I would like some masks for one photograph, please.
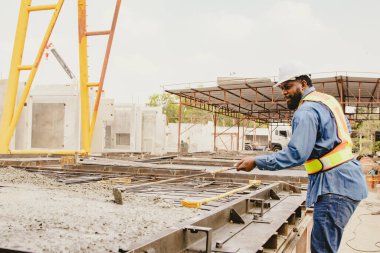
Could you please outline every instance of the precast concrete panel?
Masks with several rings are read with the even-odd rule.
[[[26,144],[25,137],[26,133],[25,132],[25,126],[26,122],[25,113],[24,110],[21,114],[13,136],[9,148],[12,150],[21,146],[21,148],[25,148]],[[8,81],[7,79],[3,79],[1,80],[0,81],[0,119],[1,121],[3,110],[3,106],[5,99]],[[17,103],[21,95],[23,86],[25,83],[20,81],[19,86],[16,102]]]
[[[155,135],[156,121],[156,116],[157,112],[151,111],[145,111],[144,113],[143,111],[142,124],[142,151],[145,152],[153,152],[154,150]]]
[[[177,152],[178,140],[178,123],[169,123],[166,128],[166,135],[165,146],[166,152]]]
[[[28,130],[28,142],[27,149],[36,148],[61,149],[64,150],[80,150],[80,100],[78,91],[76,86],[70,85],[36,85],[32,91],[28,101],[28,122],[27,126]],[[36,143],[36,138],[40,137],[33,134],[39,133],[32,129],[34,124],[40,125],[43,123],[37,123],[36,119],[45,121],[54,120],[62,122],[63,123],[56,124],[57,130],[55,138],[61,138],[61,125],[63,128],[63,144],[53,141],[52,145],[42,144]],[[62,107],[58,106],[57,108],[53,106],[55,108],[60,111],[48,110],[49,114],[43,113],[47,119],[45,119],[41,116],[33,119],[37,112],[33,109],[33,104],[43,104],[48,107],[52,104],[64,104],[64,113],[61,112]]]
[[[105,128],[105,146],[104,148],[108,149],[112,148],[112,138],[111,129],[111,125],[106,125]]]
[[[96,124],[95,123],[94,133],[92,138],[91,153],[103,153],[105,148],[111,148],[111,132],[107,133],[107,125],[110,132],[111,128],[110,125],[114,118],[114,99],[106,98],[102,98],[100,101],[97,117]]]
[[[60,149],[64,148],[64,129],[65,107],[65,103],[34,103],[32,111],[32,137],[31,144],[32,148],[43,148]]]
[[[131,119],[133,116],[133,108],[129,107],[126,107],[122,106],[124,107],[119,107],[115,108],[115,112],[114,119],[111,125],[111,141],[110,139],[111,144],[111,148],[121,149],[125,149],[129,151],[131,147],[131,128],[133,127],[131,123]],[[129,139],[128,137],[129,134]]]
[[[165,115],[158,113],[156,115],[156,128],[155,137],[155,147],[154,154],[159,155],[165,154],[166,153],[165,148],[165,144],[166,130],[165,125],[166,127],[166,115]]]

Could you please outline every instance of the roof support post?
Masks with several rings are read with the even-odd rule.
[[[181,144],[180,140],[181,130],[182,112],[182,98],[180,95],[179,100],[178,117],[178,139],[177,152],[180,153],[181,149]]]
[[[214,112],[213,118],[214,128],[214,139],[213,141],[214,145],[213,147],[215,153],[217,151],[216,144],[216,140],[217,134],[216,134],[217,118],[217,112]]]
[[[237,128],[237,138],[236,143],[237,141],[236,146],[237,144],[236,148],[237,146],[237,151],[239,151],[239,145],[240,131],[240,121],[241,121],[238,117]]]
[[[245,118],[243,121],[243,126],[242,141],[241,150],[244,151],[245,145],[245,133],[247,126],[246,127],[247,123],[247,121]]]

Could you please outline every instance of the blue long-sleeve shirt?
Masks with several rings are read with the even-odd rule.
[[[341,142],[337,134],[337,126],[332,112],[324,105],[318,102],[306,101],[295,111],[292,121],[292,136],[287,148],[271,155],[264,155],[255,157],[257,167],[262,170],[278,170],[298,166],[310,159],[320,158],[329,152]],[[308,190],[306,204],[310,208],[317,200],[318,196],[323,194],[332,193],[345,196],[358,201],[366,198],[368,194],[365,179],[362,173],[360,163],[353,159],[325,172],[309,175]],[[316,89],[312,87],[304,92],[303,97]],[[348,120],[346,120],[349,127],[350,128]]]

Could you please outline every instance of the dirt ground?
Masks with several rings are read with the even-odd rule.
[[[138,240],[148,238],[183,221],[193,218],[201,214],[200,210],[177,207],[157,197],[138,197],[131,194],[124,194],[124,205],[114,204],[112,192],[113,186],[96,182],[84,184],[66,185],[41,175],[8,167],[0,169],[0,248],[5,248],[36,252],[116,252],[129,249],[131,244]]]
[[[379,233],[380,221],[380,199],[379,195],[375,192],[369,192],[368,198],[362,201],[357,208],[354,213],[346,227],[343,235],[340,247],[338,253],[372,252],[380,252],[380,237]]]

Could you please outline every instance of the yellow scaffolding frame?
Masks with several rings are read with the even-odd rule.
[[[82,151],[54,150],[43,151],[33,150],[10,150],[9,146],[23,108],[28,96],[41,59],[63,4],[64,0],[58,0],[56,4],[35,6],[31,6],[33,0],[22,0],[20,6],[19,15],[13,50],[11,63],[3,112],[0,127],[0,154],[40,154],[44,153],[53,154],[90,154],[92,136],[94,131],[101,94],[103,89],[103,85],[109,57],[121,0],[116,0],[116,5],[113,19],[111,29],[107,31],[86,32],[86,0],[78,0],[78,20],[79,42],[80,78],[81,113],[82,135]],[[47,28],[36,57],[32,65],[23,65],[22,61],[30,12],[45,11],[54,9],[54,13]],[[95,84],[88,84],[88,77],[87,42],[87,36],[108,35],[108,42],[99,83]],[[16,99],[21,71],[30,71],[21,98],[16,107]],[[91,122],[90,123],[89,87],[98,87],[97,93],[93,110]]]

